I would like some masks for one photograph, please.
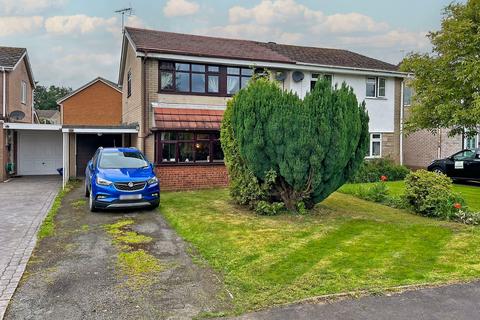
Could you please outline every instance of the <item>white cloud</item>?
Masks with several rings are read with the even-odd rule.
[[[67,0],[0,0],[0,12],[7,15],[14,14],[19,14],[38,13],[39,11],[43,11],[47,9],[56,8],[60,7],[66,4]]]
[[[290,22],[293,23],[297,23],[306,21],[315,22],[321,21],[324,17],[324,15],[321,11],[317,11],[310,9],[304,5],[298,3],[294,0],[262,0],[259,4],[249,9],[241,6],[235,6],[229,9],[229,19],[230,23],[234,24],[253,20],[256,24],[263,25],[276,25]]]
[[[199,9],[199,4],[193,1],[183,0],[168,0],[168,1],[163,9],[164,15],[168,17],[184,16],[191,15],[195,14]]]
[[[340,41],[345,44],[350,45],[360,45],[379,48],[387,48],[397,46],[403,49],[424,49],[430,47],[430,42],[426,36],[427,32],[412,32],[406,31],[392,30],[383,34],[358,37],[341,37]]]
[[[378,22],[374,21],[371,17],[361,14],[357,13],[350,13],[348,14],[336,14],[327,16],[323,24],[329,31],[337,33],[352,33],[357,32],[368,31],[372,32],[385,30],[389,27],[387,23],[383,22]]]
[[[108,18],[94,17],[83,15],[74,15],[70,16],[55,16],[47,18],[45,22],[45,28],[48,33],[57,34],[74,34],[79,33],[83,34],[98,31],[98,28],[107,28],[111,30],[111,28],[118,24],[117,18]]]
[[[42,27],[43,23],[43,17],[39,16],[25,17],[13,16],[8,17],[0,17],[0,36],[8,36],[16,34],[23,34],[31,32],[37,30]]]

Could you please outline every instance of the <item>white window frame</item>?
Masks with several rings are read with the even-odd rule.
[[[404,87],[403,94],[403,99],[404,107],[408,107],[411,106],[412,99],[413,95],[413,90],[412,88],[405,85]],[[406,93],[406,90],[410,90],[410,103],[407,104],[405,101],[406,101],[405,97]]]
[[[386,96],[387,79],[383,77],[378,77],[377,80],[377,97],[381,98],[385,98]],[[380,87],[381,89],[380,83],[382,79],[384,81],[384,85],[383,88],[384,94],[382,95],[380,95]]]
[[[26,82],[22,80],[21,83],[21,102],[22,104],[26,104],[27,100],[27,86]]]
[[[372,132],[374,133],[370,133],[370,134],[369,153],[367,157],[368,158],[381,158],[382,156],[382,133]],[[380,144],[380,154],[378,155],[373,155],[373,143],[375,142],[379,142]],[[374,138],[373,135],[379,135],[379,138]]]
[[[334,75],[329,73],[311,73],[310,88],[311,91],[312,82],[314,82],[316,83],[320,77],[324,77],[329,76],[331,77],[331,83],[333,87],[334,79]]]
[[[383,77],[379,77],[369,76],[366,79],[366,83],[365,92],[366,98],[375,99],[386,99],[386,98],[387,90],[386,92],[387,84],[387,78]],[[367,90],[367,86],[370,84],[374,84],[374,90],[375,92],[373,96],[371,96],[367,95],[368,91]],[[380,96],[380,81],[383,80],[384,82],[384,88],[383,86],[384,94]]]
[[[469,138],[467,137],[464,138],[464,149],[468,149],[468,140],[473,138],[475,139],[474,142],[474,147],[473,149],[479,148],[478,147],[480,139],[480,134],[477,134],[477,136]]]
[[[377,82],[377,78],[375,77],[368,77],[366,78],[366,82],[365,93],[367,98],[376,98],[377,96],[377,89],[378,87]],[[374,84],[374,90],[375,92],[373,96],[369,96],[368,94],[368,90],[367,89],[369,84]]]

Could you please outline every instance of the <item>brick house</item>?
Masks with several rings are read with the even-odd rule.
[[[359,100],[365,100],[370,117],[371,142],[367,158],[389,157],[398,163],[402,161],[400,126],[402,114],[403,81],[406,75],[398,71],[397,66],[345,50],[306,47],[182,34],[126,27],[123,41],[118,84],[123,87],[122,106],[122,119],[125,124],[139,123],[139,133],[132,136],[132,144],[145,152],[148,159],[155,163],[157,172],[164,189],[186,189],[211,186],[223,186],[228,182],[219,141],[219,129],[222,115],[228,100],[234,93],[247,84],[255,70],[269,69],[285,90],[293,90],[302,98],[308,93],[319,77],[325,77],[334,84],[345,82],[353,88]]]
[[[33,118],[32,114],[33,108],[33,91],[35,87],[35,83],[32,70],[26,48],[0,47],[0,141],[1,145],[0,156],[0,181],[4,180],[10,175],[16,173],[17,169],[15,165],[19,137],[16,133],[5,129],[3,124],[8,122],[17,123],[33,123]]]
[[[67,95],[58,101],[60,111],[59,122],[51,124],[12,121],[4,122],[2,127],[8,136],[18,137],[18,147],[12,151],[12,162],[17,170],[9,175],[58,175],[58,169],[63,168],[63,174],[64,184],[70,177],[83,177],[85,170],[86,164],[98,147],[128,146],[130,142],[130,135],[138,132],[136,124],[127,126],[122,124],[122,93],[121,88],[111,81],[98,77]],[[8,176],[4,176],[1,180],[5,180]]]
[[[425,168],[434,160],[448,157],[459,151],[466,149],[474,149],[480,147],[480,133],[475,137],[466,137],[462,135],[458,135],[451,137],[448,135],[449,129],[440,129],[434,134],[427,130],[422,130],[405,136],[403,145],[404,153],[404,164],[409,167],[415,169]],[[404,112],[406,118],[410,111],[412,95],[409,88],[405,86],[404,107]]]

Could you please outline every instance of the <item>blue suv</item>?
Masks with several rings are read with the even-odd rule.
[[[98,209],[117,208],[130,208],[147,207],[154,208],[158,207],[160,199],[160,190],[159,181],[154,172],[152,164],[148,162],[143,154],[137,148],[99,148],[88,163],[86,168],[85,189],[85,196],[89,198],[89,205],[90,211],[94,212]]]

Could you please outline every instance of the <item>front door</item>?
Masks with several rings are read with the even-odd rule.
[[[76,173],[77,177],[83,177],[85,174],[85,169],[88,162],[93,156],[96,150],[100,147],[122,147],[122,134],[103,134],[99,136],[98,134],[77,134],[76,139],[77,143],[76,160]]]

